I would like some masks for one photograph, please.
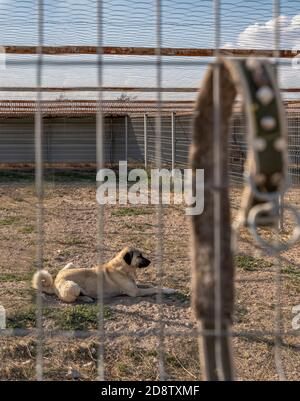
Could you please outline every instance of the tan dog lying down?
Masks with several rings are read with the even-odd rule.
[[[45,270],[41,270],[35,273],[32,282],[33,288],[37,289],[41,288],[41,291],[50,294],[55,294],[60,299],[65,302],[73,302],[77,300],[81,300],[85,302],[93,302],[93,298],[97,298],[98,280],[103,280],[103,297],[111,297],[125,294],[132,297],[144,296],[157,294],[159,289],[154,287],[144,288],[139,288],[135,282],[137,268],[145,268],[152,262],[141,255],[141,251],[127,247],[120,252],[110,261],[106,264],[89,268],[77,268],[71,263],[65,266],[57,275],[54,281],[49,272]],[[172,294],[177,291],[163,287],[162,292],[165,294]]]

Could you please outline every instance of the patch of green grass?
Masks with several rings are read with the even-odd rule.
[[[150,358],[157,358],[158,356],[158,352],[155,350],[145,350],[144,348],[138,347],[137,345],[133,348],[127,349],[125,352],[127,356],[131,358],[132,359],[134,363],[140,363],[144,361],[145,359]]]
[[[95,182],[96,178],[96,172],[94,171],[86,170],[88,171],[80,170],[74,170],[70,171],[56,171],[53,173],[48,172],[45,176],[45,180],[48,181],[62,182],[62,183],[66,182],[83,181]]]
[[[28,182],[29,181],[33,181],[34,177],[34,172],[32,171],[28,171],[24,172],[17,170],[3,170],[1,171],[0,172],[0,182],[5,182],[20,181],[24,181]]]
[[[36,307],[32,305],[30,307],[19,310],[14,313],[10,314],[8,314],[7,319],[7,328],[21,328],[23,329],[32,327],[36,325]]]
[[[300,269],[296,267],[291,265],[286,265],[288,266],[284,266],[281,270],[282,275],[283,274],[292,275],[300,278]]]
[[[167,353],[165,356],[165,360],[167,364],[175,368],[181,368],[181,364],[177,358],[172,355],[171,355]]]
[[[191,295],[180,292],[176,292],[174,295],[178,300],[184,302],[184,301],[188,301],[190,300],[190,296]]]
[[[30,271],[29,272],[25,272],[21,274],[13,273],[0,273],[0,282],[18,282],[27,281],[31,280],[32,276],[33,273]]]
[[[17,223],[20,222],[20,217],[7,217],[9,218],[1,219],[0,220],[0,226],[9,226]]]
[[[246,271],[261,271],[264,269],[272,267],[272,263],[264,260],[265,259],[261,259],[255,258],[249,255],[236,255],[234,259],[237,268],[240,268]]]
[[[31,225],[23,227],[20,231],[22,232],[20,233],[29,234],[34,233],[36,229],[35,226]]]
[[[98,328],[98,305],[83,305],[79,304],[77,305],[67,306],[61,309],[59,308],[48,308],[50,307],[43,308],[43,317],[47,320],[53,321],[56,330],[93,330]],[[31,305],[30,307],[24,308],[8,315],[7,322],[7,328],[28,328],[36,326],[36,305]],[[109,307],[105,306],[104,309],[104,318],[107,319],[112,318],[112,314]]]
[[[120,217],[125,216],[129,216],[148,215],[152,214],[155,212],[153,210],[145,208],[139,208],[137,207],[135,208],[124,207],[119,209],[111,211],[112,216],[116,216]]]
[[[96,329],[98,326],[98,320],[99,316],[98,313],[98,309],[99,309],[97,305],[75,305],[73,306],[69,306],[61,310],[57,311],[55,315],[52,315],[56,323],[61,330],[75,330]],[[111,311],[109,307],[104,307],[104,318],[111,318]]]
[[[241,323],[246,320],[245,319],[247,315],[248,311],[246,307],[242,305],[238,304],[235,307],[235,314],[234,319],[236,323]]]
[[[147,351],[146,354],[148,357],[158,357],[158,352],[155,350],[149,350],[151,351]]]
[[[96,170],[89,169],[85,170],[81,169],[64,170],[46,169],[44,179],[48,182],[71,182],[82,181],[95,182],[96,178]],[[29,168],[29,169],[23,171],[18,169],[12,170],[4,170],[0,171],[0,182],[16,182],[14,181],[23,182],[34,182],[34,170]]]
[[[129,369],[127,364],[123,363],[118,363],[117,367],[119,372],[124,374],[128,374],[131,373],[130,369]]]
[[[138,363],[143,361],[143,354],[138,348],[134,348],[126,351],[126,355],[130,357],[133,361]]]
[[[296,267],[291,265],[288,265],[281,268],[281,272],[284,276],[285,282],[285,287],[287,290],[294,291],[297,293],[300,293],[300,269]]]

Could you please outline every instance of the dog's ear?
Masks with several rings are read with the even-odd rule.
[[[124,261],[129,265],[130,265],[133,257],[133,252],[131,251],[129,252],[127,252],[124,256]]]

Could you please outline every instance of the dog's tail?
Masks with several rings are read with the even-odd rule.
[[[32,281],[32,287],[35,289],[41,289],[42,292],[49,294],[53,294],[55,293],[54,288],[54,284],[53,279],[51,275],[48,271],[44,270],[38,270],[34,275]]]

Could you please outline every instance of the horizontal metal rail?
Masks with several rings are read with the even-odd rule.
[[[83,54],[96,55],[100,52],[97,46],[41,46],[41,53],[45,55],[70,55]],[[192,57],[214,57],[215,49],[201,48],[161,48],[160,52],[161,56]],[[146,47],[119,47],[107,46],[102,48],[101,49],[101,54],[109,55],[156,56],[156,48]],[[274,57],[274,50],[256,49],[220,49],[218,53],[222,56],[229,56],[246,57],[250,56],[265,57]],[[36,55],[37,51],[37,46],[13,46],[5,45],[1,48],[3,53],[10,54]],[[299,54],[299,51],[295,51],[286,49],[277,51],[280,58],[292,58]]]
[[[73,87],[42,87],[41,90],[43,92],[95,92],[99,91],[99,87],[87,86],[77,86]],[[155,93],[159,90],[155,87],[112,87],[104,86],[102,88],[102,92],[151,92]],[[193,87],[164,87],[159,89],[161,93],[162,92],[169,93],[173,92],[176,93],[194,93],[199,91],[199,88]],[[0,91],[9,92],[38,92],[38,89],[35,87],[13,87],[0,87]],[[292,93],[300,93],[300,88],[280,88],[281,92]]]

